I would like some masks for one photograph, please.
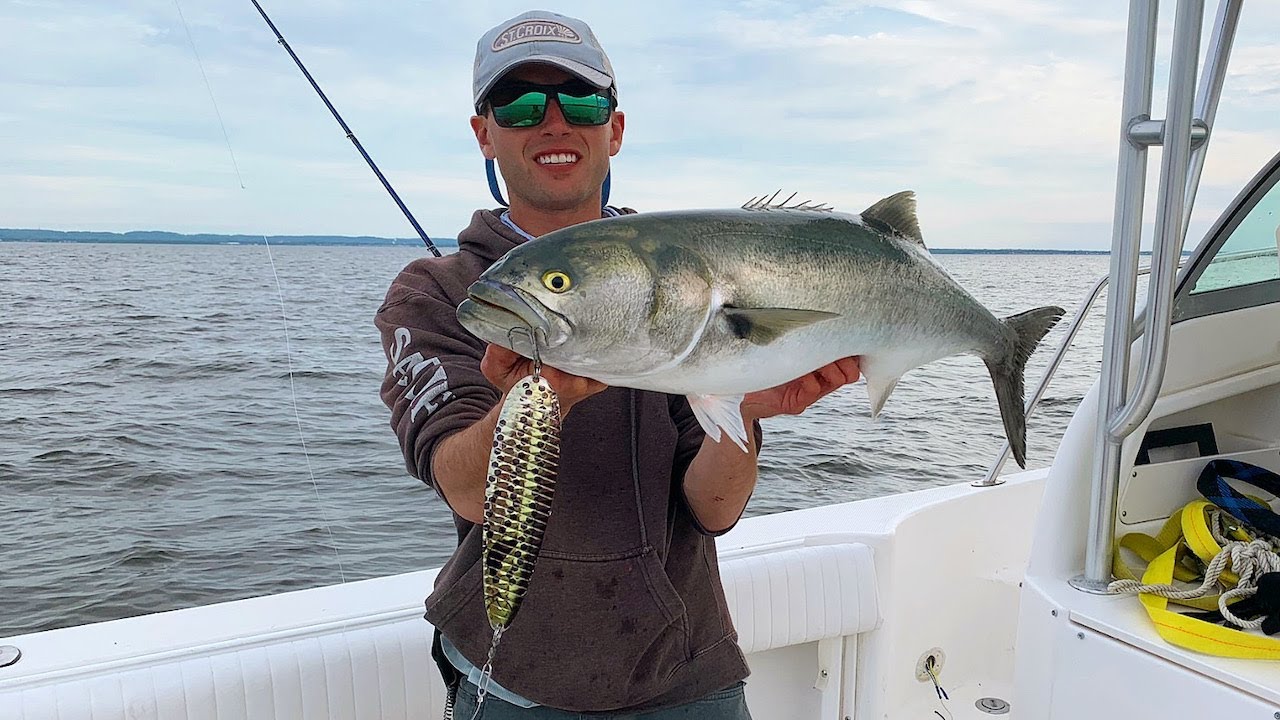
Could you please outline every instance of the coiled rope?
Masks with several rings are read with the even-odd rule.
[[[1235,587],[1220,594],[1218,598],[1218,610],[1228,622],[1241,628],[1255,630],[1261,628],[1264,618],[1245,620],[1231,612],[1228,604],[1257,595],[1258,578],[1264,574],[1280,571],[1280,540],[1267,536],[1260,536],[1250,541],[1233,540],[1229,537],[1231,516],[1215,506],[1205,508],[1206,525],[1221,549],[1206,566],[1204,578],[1199,587],[1193,588],[1180,587],[1172,584],[1145,584],[1137,580],[1125,579],[1114,581],[1108,587],[1110,592],[1123,595],[1150,594],[1176,601],[1193,600],[1209,596],[1222,590],[1221,577],[1229,568],[1239,579]]]

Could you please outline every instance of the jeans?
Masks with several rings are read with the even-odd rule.
[[[515,706],[492,696],[486,697],[481,714],[474,720],[605,720],[721,720],[752,720],[744,698],[744,683],[740,682],[726,689],[682,705],[656,710],[633,713],[606,714],[569,712],[541,706],[526,708]],[[464,680],[459,685],[454,711],[454,720],[472,720],[476,707],[476,686]]]

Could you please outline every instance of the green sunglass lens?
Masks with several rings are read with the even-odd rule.
[[[500,126],[511,128],[533,127],[539,125],[545,117],[549,94],[554,91],[563,116],[569,124],[583,126],[598,126],[608,122],[612,108],[612,102],[609,96],[595,91],[583,82],[576,85],[546,86],[534,86],[538,89],[529,89],[516,86],[495,89],[490,99],[494,116]]]
[[[542,92],[526,92],[509,103],[493,107],[494,118],[503,127],[528,127],[538,125],[544,117],[547,103],[547,95]]]
[[[569,123],[577,125],[601,125],[608,121],[610,115],[611,105],[609,98],[598,93],[594,93],[580,97],[557,92],[557,98],[565,118]]]

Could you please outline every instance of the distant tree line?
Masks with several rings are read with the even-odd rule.
[[[124,233],[30,229],[0,229],[0,241],[33,242],[115,243],[164,244],[221,244],[263,245],[263,235],[229,234],[184,234],[161,231],[132,231]],[[388,238],[369,236],[288,235],[276,236],[267,236],[267,240],[274,245],[337,245],[360,246],[423,246],[420,238]],[[432,238],[434,243],[444,246],[456,246],[456,238]]]

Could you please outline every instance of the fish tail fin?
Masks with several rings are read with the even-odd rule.
[[[1001,321],[1013,334],[1013,342],[1009,352],[1003,357],[984,359],[992,378],[1005,431],[1015,460],[1019,466],[1025,468],[1026,452],[1026,420],[1024,406],[1024,372],[1027,361],[1047,332],[1061,319],[1065,312],[1061,307],[1046,306],[1008,317]]]

